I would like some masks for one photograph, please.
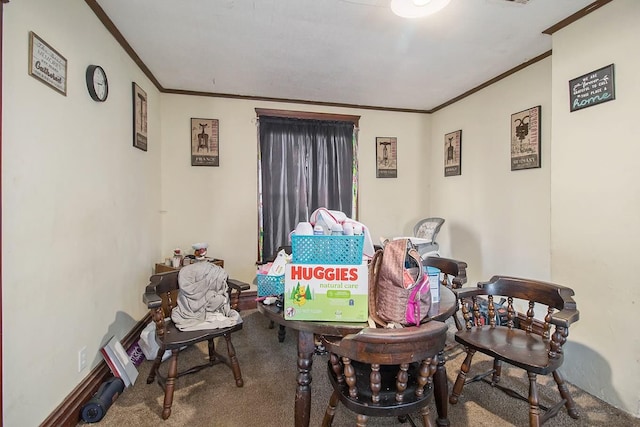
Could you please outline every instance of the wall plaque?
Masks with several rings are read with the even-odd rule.
[[[64,57],[37,35],[32,30],[29,34],[29,74],[60,93],[66,96],[67,88],[67,61]]]
[[[615,98],[614,69],[614,64],[612,64],[569,81],[570,101],[570,110],[571,112],[616,99]]]

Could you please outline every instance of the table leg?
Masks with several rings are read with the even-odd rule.
[[[312,359],[315,348],[314,334],[311,332],[299,331],[298,338],[298,385],[296,391],[294,412],[295,414],[295,427],[308,427],[310,423],[311,401],[311,385],[312,379],[311,375],[312,363]]]
[[[438,426],[449,426],[450,424],[448,418],[448,386],[445,363],[444,353],[440,352],[438,355],[438,365],[434,377],[434,396],[438,417],[436,421]]]

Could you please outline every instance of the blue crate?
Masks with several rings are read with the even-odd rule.
[[[279,295],[284,293],[284,287],[285,277],[284,275],[276,276],[271,276],[264,274],[257,274],[257,294],[259,297],[266,296]]]
[[[292,262],[295,264],[324,264],[341,265],[346,264],[357,265],[362,263],[363,259],[363,251],[364,235],[353,236],[337,235],[306,235],[296,236],[294,233],[291,237],[292,243]]]

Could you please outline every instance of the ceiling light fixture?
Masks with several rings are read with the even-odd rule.
[[[397,15],[404,18],[417,18],[427,16],[439,11],[449,4],[450,0],[391,0],[390,6],[392,11]]]

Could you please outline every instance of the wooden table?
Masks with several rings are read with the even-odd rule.
[[[167,266],[166,264],[162,263],[156,263],[155,266],[155,274],[164,272],[178,270],[182,267],[175,268],[171,266]],[[224,260],[222,259],[212,258],[214,259],[208,260],[208,261],[223,268],[224,268]]]
[[[299,331],[298,336],[298,359],[297,364],[298,370],[297,387],[295,397],[295,427],[308,427],[310,422],[311,402],[311,371],[315,346],[314,335],[343,336],[358,332],[369,325],[365,323],[330,322],[285,320],[283,312],[278,310],[274,305],[257,304],[258,311],[271,320],[279,324]],[[444,356],[441,351],[439,358],[438,367],[434,376],[434,397],[438,415],[437,422],[438,426],[449,426],[447,410],[448,388]],[[456,299],[454,293],[448,288],[441,286],[440,291],[440,302],[432,305],[428,315],[428,320],[435,320],[444,321],[453,315],[456,309]]]

